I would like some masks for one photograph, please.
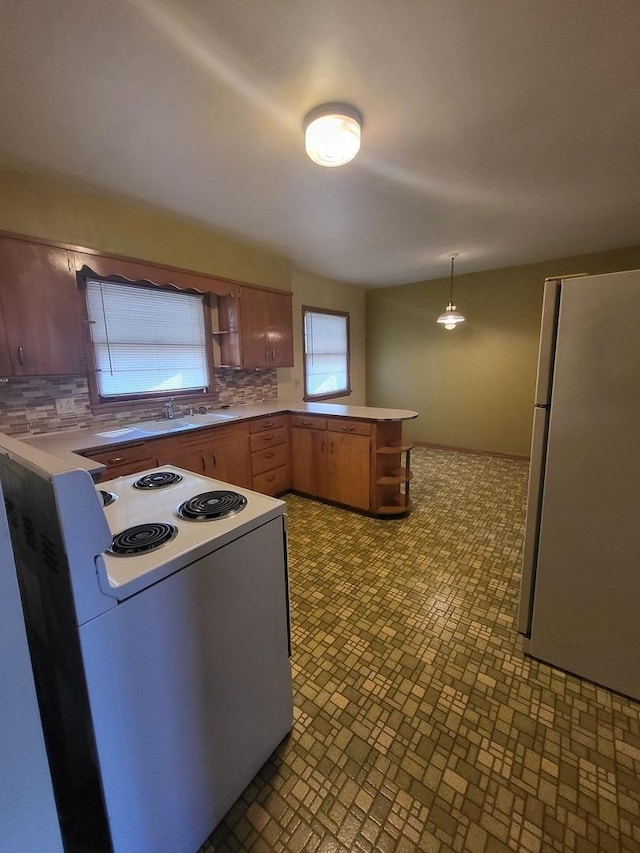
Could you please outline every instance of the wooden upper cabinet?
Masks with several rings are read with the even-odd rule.
[[[292,293],[241,286],[237,295],[218,297],[219,336],[222,365],[231,367],[258,368],[291,367],[293,363]]]
[[[270,354],[271,367],[292,367],[294,363],[292,313],[292,294],[285,292],[268,292],[267,328],[267,344]]]
[[[74,273],[67,250],[30,242],[0,237],[0,304],[4,322],[5,343],[0,340],[0,374],[18,376],[49,375],[74,375],[84,372],[82,353],[82,319],[81,304]]]

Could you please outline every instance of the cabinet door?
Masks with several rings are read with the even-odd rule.
[[[268,304],[267,347],[270,365],[274,367],[290,367],[294,366],[293,343],[292,310],[292,295],[286,292],[280,293],[269,292],[268,297]]]
[[[206,473],[210,476],[230,484],[246,488],[252,488],[251,463],[249,449],[248,434],[244,432],[238,435],[228,434],[220,438],[214,438],[210,446],[209,459],[210,468]]]
[[[81,299],[66,250],[7,238],[0,241],[0,296],[6,331],[12,374],[18,376],[63,374],[67,375],[83,373],[81,321]]]
[[[309,495],[320,497],[329,497],[326,493],[326,452],[327,432],[308,428],[298,428],[294,427],[291,431],[291,439],[292,477],[293,489]]]
[[[370,439],[365,436],[328,432],[327,466],[328,498],[333,501],[368,511],[370,504]]]
[[[242,366],[246,368],[264,368],[270,366],[267,330],[269,323],[269,292],[248,288],[241,288],[240,300]]]
[[[158,466],[171,465],[202,475],[209,475],[211,466],[210,458],[210,442],[209,435],[202,436],[195,433],[187,438],[183,436],[169,436],[149,443],[157,445]]]

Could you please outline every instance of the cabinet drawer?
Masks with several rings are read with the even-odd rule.
[[[267,447],[284,444],[286,440],[286,430],[284,426],[260,433],[251,434],[250,438],[251,452],[261,450]]]
[[[245,424],[233,424],[235,425],[217,426],[206,429],[200,429],[169,436],[161,440],[174,448],[182,448],[186,449],[197,448],[205,448],[215,441],[226,441],[241,437],[242,435],[248,436],[248,430]]]
[[[371,433],[371,424],[367,422],[346,420],[341,418],[329,419],[327,423],[327,427],[328,431],[352,434],[369,436]]]
[[[115,446],[107,451],[94,452],[90,451],[84,455],[96,461],[109,466],[117,466],[150,459],[154,455],[151,447],[145,443],[141,442],[140,444],[132,445],[121,447]]]
[[[249,427],[251,433],[258,433],[286,426],[286,415],[275,415],[277,416],[261,418],[250,422]]]
[[[261,493],[269,495],[275,495],[287,491],[290,487],[288,466],[285,465],[253,477],[253,489]]]
[[[325,417],[320,417],[304,415],[292,415],[291,420],[292,426],[312,429],[325,430],[327,421]]]
[[[265,472],[287,464],[287,450],[285,444],[280,444],[276,446],[253,452],[251,456],[252,470],[254,477]]]

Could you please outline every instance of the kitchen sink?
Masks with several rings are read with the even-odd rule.
[[[166,418],[133,424],[130,426],[140,432],[150,435],[156,435],[194,429],[200,427],[229,421],[237,418],[237,415],[214,412],[202,414],[196,414],[189,416],[179,417],[175,417],[171,419]]]

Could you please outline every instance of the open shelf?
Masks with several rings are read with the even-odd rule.
[[[402,443],[400,427],[389,427],[382,437],[381,445],[375,451],[377,457],[375,487],[377,508],[375,513],[381,516],[398,516],[408,513],[412,506],[409,494],[409,485],[412,475],[410,468],[410,453],[414,445]]]
[[[376,453],[382,455],[391,455],[398,454],[411,451],[415,445],[387,445],[376,449]]]
[[[391,504],[381,506],[376,509],[376,514],[381,515],[399,515],[410,511],[412,507],[412,502],[402,494],[401,494],[396,496]]]
[[[402,467],[396,469],[390,474],[381,477],[376,480],[376,485],[398,485],[407,482],[412,479],[413,475],[409,468]]]

